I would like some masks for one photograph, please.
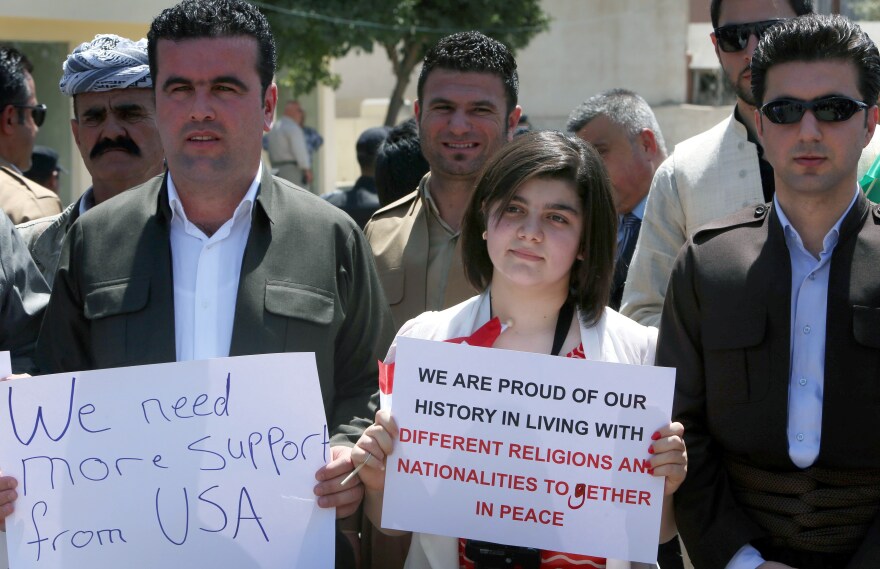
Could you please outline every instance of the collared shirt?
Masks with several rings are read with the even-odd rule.
[[[635,216],[640,220],[644,220],[644,214],[648,196],[647,193],[644,198],[629,212]],[[626,214],[618,214],[617,244],[620,245],[623,238],[623,216]]]
[[[0,167],[6,167],[10,169],[14,172],[20,175],[23,175],[22,171],[14,164],[0,157]]]
[[[426,218],[428,227],[429,245],[426,281],[426,310],[443,310],[473,295],[474,291],[467,283],[464,273],[461,257],[460,232],[453,229],[443,220],[429,190],[430,175],[423,180],[419,188],[427,210]]]
[[[858,192],[857,186],[853,198],[846,210],[823,239],[823,248],[818,259],[805,249],[801,238],[788,219],[774,195],[774,205],[783,229],[790,256],[792,276],[789,399],[788,428],[789,454],[793,462],[800,468],[806,468],[813,464],[819,453],[821,434],[828,287],[831,258],[838,241],[840,228],[843,220],[855,202]]]
[[[775,194],[775,177],[773,167],[764,157],[764,151],[762,146],[753,132],[752,133],[746,126],[747,140],[756,146],[759,163],[759,171],[761,179],[762,191],[764,197],[764,201],[769,202]],[[734,118],[745,127],[745,123],[739,113],[739,109],[735,105],[734,110]]]
[[[79,202],[78,214],[81,215],[85,213],[89,209],[95,205],[95,200],[92,187],[89,187],[82,195]],[[169,174],[169,188],[170,186],[170,176]]]
[[[787,432],[790,458],[797,467],[806,468],[814,463],[820,451],[823,396],[828,284],[829,284],[831,257],[838,242],[842,222],[856,201],[859,190],[857,186],[852,200],[846,210],[824,237],[822,250],[817,258],[807,251],[800,236],[790,222],[774,196],[774,206],[783,230],[790,257],[792,275],[788,423]],[[728,563],[725,569],[755,569],[765,560],[751,544],[742,547]]]
[[[262,168],[262,164],[244,197],[231,217],[210,238],[188,219],[170,173],[168,175],[168,193],[172,216],[170,236],[173,272],[175,331],[177,362],[229,356],[242,259],[251,227],[253,206],[260,183]]]

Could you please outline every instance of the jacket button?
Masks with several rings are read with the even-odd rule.
[[[755,207],[755,217],[759,217],[765,214],[766,208],[764,205],[760,205]]]

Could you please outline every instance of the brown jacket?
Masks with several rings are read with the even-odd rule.
[[[8,216],[14,224],[18,224],[43,217],[60,214],[62,210],[60,199],[54,192],[28,179],[8,166],[0,166],[0,207]]]

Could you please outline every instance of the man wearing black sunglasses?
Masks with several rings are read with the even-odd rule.
[[[677,526],[696,567],[710,569],[830,568],[863,569],[880,567],[880,293],[880,206],[866,200],[857,183],[857,165],[877,126],[880,85],[880,51],[858,26],[839,16],[805,16],[768,28],[750,61],[757,135],[774,170],[775,194],[769,204],[753,206],[703,227],[689,240],[674,266],[661,322],[656,363],[678,369],[672,417],[684,424],[689,454],[688,477],[675,496]]]
[[[668,160],[663,163],[655,174],[645,212],[636,251],[632,259],[621,303],[621,312],[645,325],[658,326],[670,271],[676,255],[689,236],[701,225],[751,204],[768,201],[773,196],[773,173],[755,136],[754,119],[754,100],[751,95],[749,66],[758,38],[771,25],[782,20],[812,12],[812,0],[711,0],[710,10],[714,31],[711,36],[724,78],[732,87],[737,98],[733,114],[713,128],[677,145]]]
[[[31,64],[23,54],[12,47],[0,46],[0,207],[15,224],[61,212],[61,202],[55,193],[26,178],[22,173],[30,169],[32,152],[37,132],[46,115],[46,107],[37,103]]]

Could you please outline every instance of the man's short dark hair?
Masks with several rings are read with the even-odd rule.
[[[425,83],[430,73],[436,69],[441,69],[464,72],[488,73],[498,76],[504,85],[508,115],[516,107],[518,100],[518,82],[517,65],[512,53],[504,44],[475,31],[470,31],[452,34],[443,38],[426,53],[417,84],[417,97],[422,102]]]
[[[797,16],[813,13],[813,0],[788,0],[790,6]],[[722,0],[711,0],[710,11],[713,28],[719,27],[720,11]]]
[[[380,205],[384,206],[395,201],[412,192],[416,189],[420,181],[429,170],[430,166],[422,154],[417,123],[413,117],[392,128],[377,155],[375,170],[375,179]]]
[[[617,215],[613,201],[611,183],[601,158],[593,147],[578,138],[551,131],[534,131],[517,137],[490,158],[479,178],[463,219],[461,235],[463,264],[466,278],[477,290],[484,290],[492,283],[493,267],[483,235],[490,223],[497,223],[500,219],[489,217],[495,212],[503,211],[522,184],[534,179],[560,180],[571,184],[580,201],[583,218],[580,252],[585,260],[575,260],[570,276],[569,297],[580,311],[582,322],[589,327],[601,318],[610,295],[616,247]]]
[[[243,0],[184,0],[178,4],[164,10],[153,20],[148,35],[148,54],[151,74],[154,79],[158,77],[157,46],[160,40],[178,41],[205,38],[222,38],[242,36],[254,38],[258,44],[258,54],[257,69],[261,82],[263,94],[272,82],[276,67],[276,51],[275,42],[267,19],[255,6]]]
[[[26,73],[32,73],[33,66],[23,53],[11,46],[0,46],[0,112],[9,105],[25,105],[32,94],[26,80]],[[24,113],[19,113],[20,120],[24,121]]]
[[[634,92],[626,89],[617,88],[602,92],[591,97],[573,110],[568,119],[566,128],[571,134],[575,134],[595,118],[599,116],[604,116],[612,123],[620,127],[624,128],[631,142],[646,128],[653,132],[657,145],[663,156],[666,156],[666,145],[657,120],[650,106],[641,96]]]
[[[862,101],[871,106],[876,105],[880,86],[880,55],[876,46],[858,25],[841,16],[811,15],[786,21],[769,29],[760,40],[751,61],[752,91],[757,105],[762,107],[766,90],[766,76],[769,69],[776,65],[793,62],[841,61],[853,63],[858,71],[858,85]]]

